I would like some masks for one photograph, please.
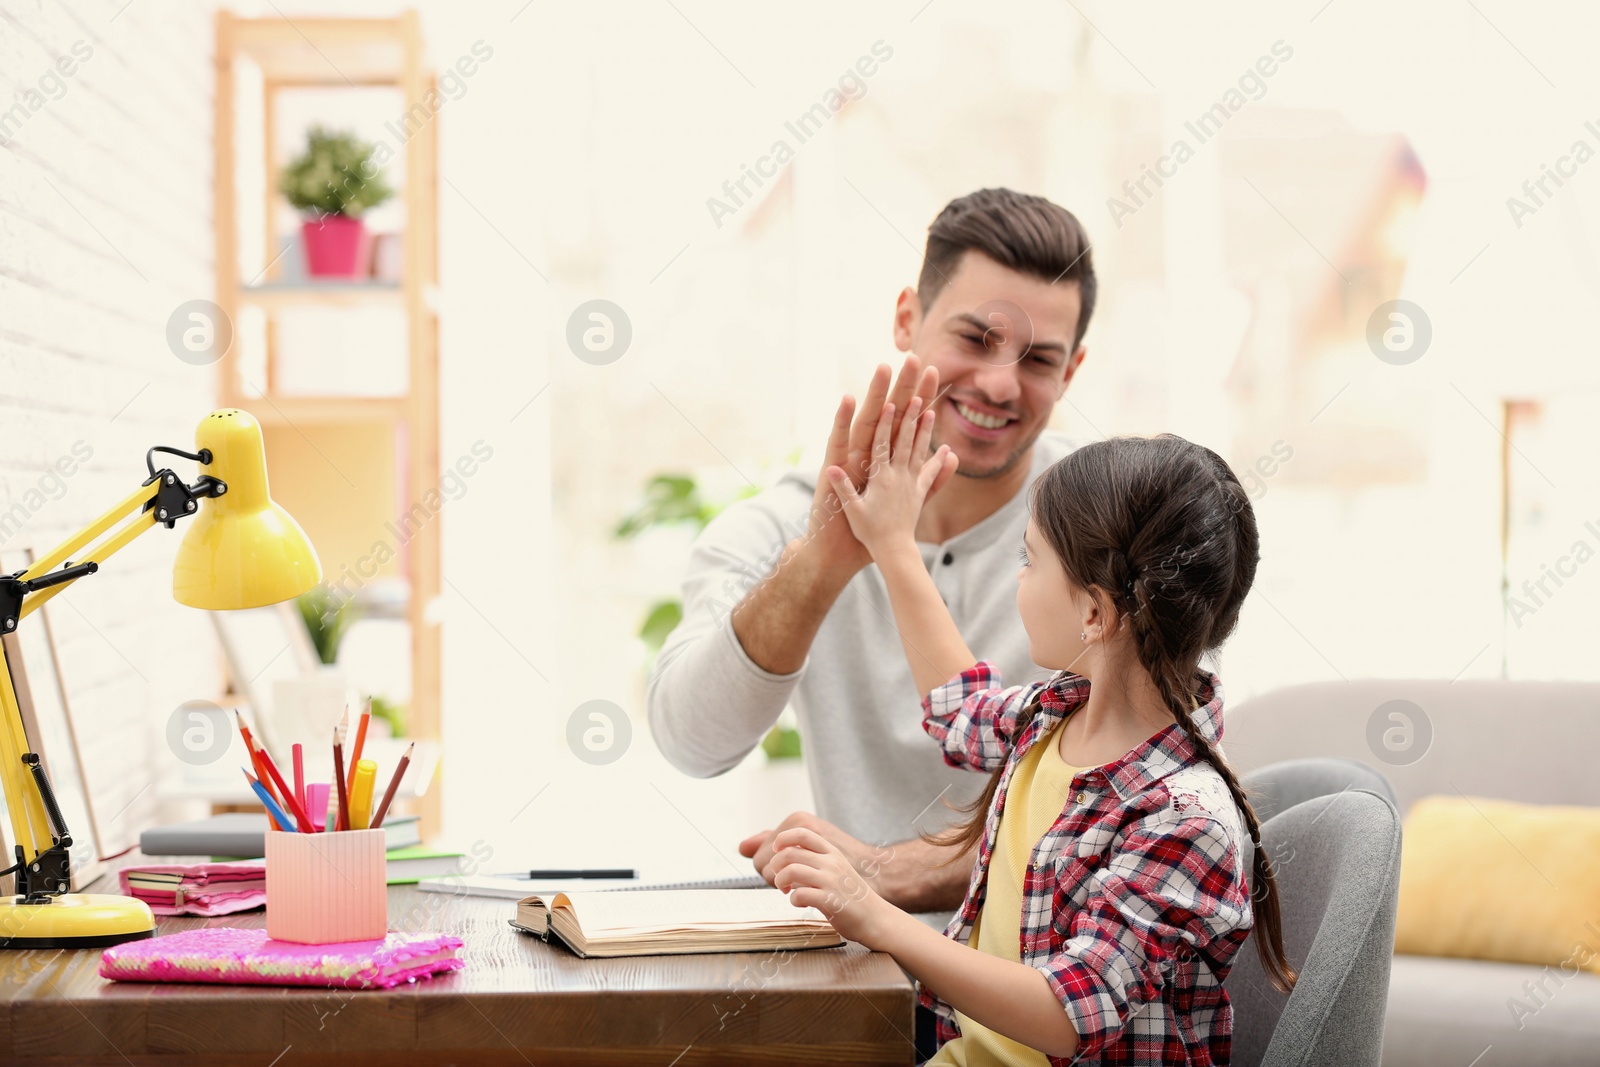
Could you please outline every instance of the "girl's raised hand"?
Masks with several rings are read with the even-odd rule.
[[[841,935],[850,940],[872,947],[877,943],[884,918],[894,908],[877,894],[844,853],[815,831],[802,827],[793,827],[774,835],[773,884],[786,893],[796,907],[812,906],[819,909]]]
[[[877,560],[888,550],[915,546],[915,524],[930,490],[947,466],[953,468],[957,459],[948,446],[942,445],[936,453],[929,455],[934,415],[932,411],[923,412],[921,397],[913,397],[899,428],[898,439],[891,442],[895,414],[892,403],[885,405],[877,426],[866,488],[859,493],[843,469],[832,465],[825,472],[843,506],[844,514],[855,536]]]

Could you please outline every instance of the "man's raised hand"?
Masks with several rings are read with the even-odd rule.
[[[922,398],[913,397],[903,419],[895,420],[897,410],[886,404],[874,438],[873,459],[865,493],[859,492],[841,467],[829,467],[824,473],[843,504],[845,517],[857,539],[881,565],[885,552],[902,551],[918,556],[914,528],[933,483],[942,475],[948,477],[958,463],[954,454],[943,444],[935,454],[929,455],[934,413],[922,411]],[[890,427],[897,420],[901,424],[897,432]]]
[[[891,434],[898,431],[903,414],[909,409],[913,398],[920,398],[922,409],[929,406],[938,392],[937,368],[923,366],[915,354],[908,356],[890,390],[890,368],[884,364],[877,367],[859,407],[850,395],[843,398],[837,410],[815,491],[808,523],[807,546],[821,569],[848,578],[871,561],[868,551],[855,537],[841,512],[843,506],[827,475],[830,466],[843,470],[858,490],[865,488],[873,457],[873,448],[878,426],[888,404],[895,405]],[[931,497],[954,472],[953,468],[942,469],[926,496]]]

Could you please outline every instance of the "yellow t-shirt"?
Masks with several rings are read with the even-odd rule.
[[[1006,807],[1001,815],[988,873],[985,900],[968,943],[979,950],[1011,962],[1020,962],[1020,927],[1024,876],[1036,845],[1063,812],[1074,775],[1089,768],[1069,766],[1062,760],[1058,751],[1060,723],[1032,746],[1019,763],[1008,786]],[[927,1062],[927,1067],[1049,1067],[1045,1055],[982,1026],[958,1011],[956,1017],[961,1033]]]

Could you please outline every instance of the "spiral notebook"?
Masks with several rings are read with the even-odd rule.
[[[521,900],[533,894],[564,892],[628,891],[723,889],[756,890],[770,888],[760,876],[755,874],[700,880],[638,879],[546,879],[536,881],[526,878],[501,875],[476,875],[452,874],[439,877],[423,878],[416,884],[419,890],[425,892]]]
[[[208,927],[117,945],[103,951],[99,972],[102,977],[124,981],[288,985],[348,989],[384,989],[460,969],[465,964],[456,956],[463,940],[450,935],[391,932],[381,939],[327,944],[304,944],[270,939],[264,929]]]

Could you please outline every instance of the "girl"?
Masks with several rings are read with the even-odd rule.
[[[774,838],[775,883],[799,906],[819,906],[843,936],[893,955],[921,984],[920,1002],[938,1015],[939,1065],[1080,1063],[1226,1065],[1231,1052],[1232,1010],[1222,985],[1240,945],[1260,917],[1257,944],[1266,974],[1286,993],[1297,979],[1283,951],[1277,892],[1255,814],[1215,745],[1222,731],[1221,681],[1199,664],[1233,629],[1257,567],[1259,538],[1248,496],[1216,453],[1175,436],[1111,439],[1084,446],[1051,467],[1034,486],[1016,599],[1035,663],[1058,672],[1046,682],[1003,688],[994,668],[968,651],[922,561],[913,533],[928,487],[956,459],[945,445],[929,458],[933,416],[913,399],[890,455],[891,407],[877,425],[873,469],[861,494],[837,466],[827,472],[851,528],[879,568],[924,706],[924,725],[952,765],[993,772],[988,789],[943,843],[979,849],[966,900],[943,937],[874,894],[840,851],[808,828],[788,829]],[[1246,840],[1254,845],[1252,901],[1243,861]]]

